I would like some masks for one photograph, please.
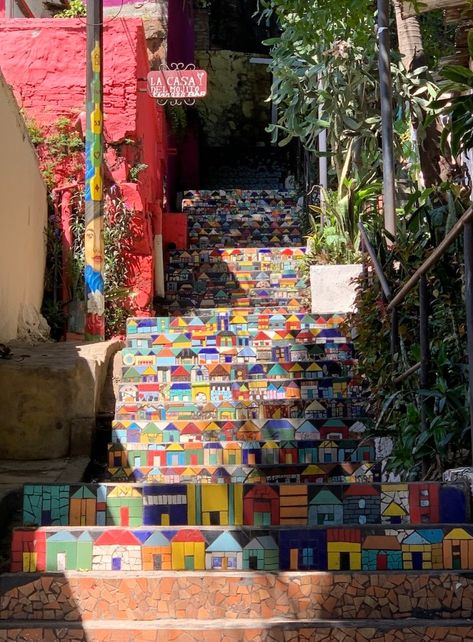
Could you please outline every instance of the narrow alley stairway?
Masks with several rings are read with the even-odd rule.
[[[366,401],[351,339],[342,332],[343,314],[324,316],[312,313],[303,267],[305,254],[295,194],[272,192],[186,192],[185,209],[188,214],[188,249],[170,251],[167,270],[167,317],[129,319],[106,479],[96,484],[29,484],[24,487],[23,526],[13,532],[11,575],[4,579],[0,610],[0,632],[8,642],[68,640],[95,642],[382,642],[473,641],[473,528],[470,518],[470,493],[463,483],[389,483],[383,478],[383,439],[363,437]]]

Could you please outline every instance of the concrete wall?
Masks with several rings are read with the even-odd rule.
[[[41,307],[43,292],[43,282],[46,252],[44,231],[47,223],[47,204],[46,189],[41,176],[35,151],[31,143],[23,120],[14,97],[3,76],[0,71],[0,128],[2,144],[2,152],[0,159],[0,341],[4,342],[17,338],[19,317],[35,316]]]

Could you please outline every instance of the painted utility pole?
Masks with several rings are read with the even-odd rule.
[[[390,48],[389,14],[390,4],[389,0],[377,0],[378,16],[379,77],[380,83],[382,130],[383,174],[384,227],[394,238],[396,234],[396,217],[395,184],[394,152],[393,143],[393,99],[391,69]]]
[[[103,13],[102,0],[87,0],[86,118],[85,173],[85,279],[86,310],[85,337],[87,341],[103,341],[105,336],[104,295],[104,243],[103,228],[104,224],[103,195],[103,49]]]

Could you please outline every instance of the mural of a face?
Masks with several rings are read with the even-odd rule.
[[[85,262],[96,271],[101,271],[103,266],[104,247],[103,226],[100,225],[102,217],[91,220],[86,226],[85,231],[85,243],[84,247],[85,253]],[[102,227],[102,231],[100,231],[100,227]]]

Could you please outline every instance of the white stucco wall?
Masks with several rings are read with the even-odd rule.
[[[19,318],[32,318],[38,313],[42,302],[44,273],[46,253],[45,240],[45,230],[47,222],[47,196],[46,189],[39,170],[37,156],[28,136],[27,130],[17,104],[9,87],[0,71],[0,130],[2,146],[0,157],[0,343],[17,338]]]
[[[360,274],[362,270],[362,265],[312,265],[310,269],[311,296],[312,302],[312,312],[320,314],[345,313],[353,310],[356,292],[356,284],[354,281]]]

